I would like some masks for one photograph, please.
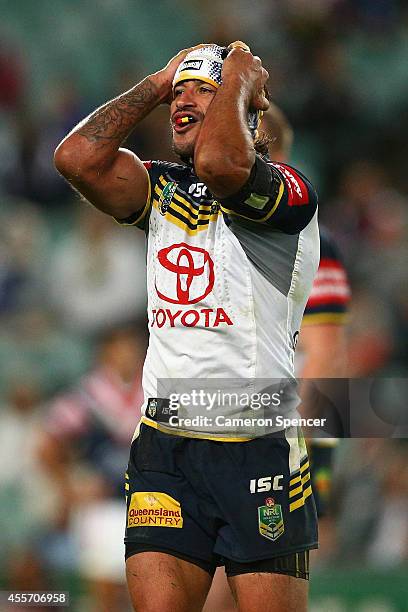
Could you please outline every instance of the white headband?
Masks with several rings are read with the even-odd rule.
[[[173,88],[180,82],[186,80],[201,80],[217,87],[222,83],[221,75],[223,59],[223,55],[226,49],[217,45],[209,45],[192,51],[188,53],[177,69],[173,81]]]

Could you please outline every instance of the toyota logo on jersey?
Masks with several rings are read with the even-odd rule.
[[[166,269],[172,276],[173,280],[170,284],[166,282],[166,294],[159,290],[156,282],[155,286],[157,294],[161,299],[173,304],[178,304],[182,305],[195,304],[201,301],[212,291],[214,284],[214,264],[208,252],[204,249],[192,246],[185,243],[178,243],[162,249],[157,254],[158,260],[162,267]]]

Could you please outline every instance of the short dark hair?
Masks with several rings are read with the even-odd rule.
[[[256,137],[254,141],[254,147],[256,152],[263,156],[267,155],[269,151],[269,145],[272,139],[264,132],[260,132]]]
[[[269,151],[269,146],[272,140],[270,136],[266,132],[262,131],[263,132],[257,132],[254,142],[254,147],[257,153],[263,156],[268,155]],[[264,85],[264,93],[267,100],[270,101],[270,94],[268,89],[266,85]]]

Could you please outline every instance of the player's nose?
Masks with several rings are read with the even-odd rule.
[[[187,106],[195,106],[196,102],[195,91],[191,89],[186,89],[177,96],[176,101],[176,105],[178,109],[181,109]]]

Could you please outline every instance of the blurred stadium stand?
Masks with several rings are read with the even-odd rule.
[[[204,40],[225,43],[238,39],[247,41],[269,70],[271,96],[286,113],[296,133],[292,162],[312,178],[320,195],[321,218],[334,234],[345,258],[353,293],[348,330],[349,371],[351,376],[406,376],[408,363],[408,185],[406,136],[408,121],[408,6],[396,0],[294,0],[246,2],[242,0],[163,0],[155,3],[139,0],[28,0],[13,2],[0,0],[0,429],[0,534],[0,578],[0,589],[24,587],[48,588],[68,585],[76,602],[71,609],[86,612],[92,609],[92,598],[87,597],[73,548],[54,537],[51,550],[44,554],[50,534],[56,534],[55,491],[38,464],[35,441],[56,395],[74,388],[93,363],[99,334],[104,327],[143,324],[145,292],[143,245],[133,229],[121,229],[89,208],[78,214],[79,200],[53,169],[52,152],[63,135],[84,115],[161,66],[180,49]],[[406,440],[343,440],[337,454],[331,521],[321,535],[323,545],[315,560],[317,579],[312,581],[312,611],[378,610],[389,612],[408,610],[408,589],[404,575],[408,567],[408,445]],[[159,109],[134,131],[127,144],[143,158],[172,159],[166,109]],[[83,235],[92,231],[94,250],[87,255]],[[110,284],[120,258],[118,273],[130,283]],[[38,492],[32,490],[33,478],[43,492],[40,510],[36,505]],[[109,302],[102,296],[122,291],[120,299]],[[75,257],[82,243],[83,257]]]

